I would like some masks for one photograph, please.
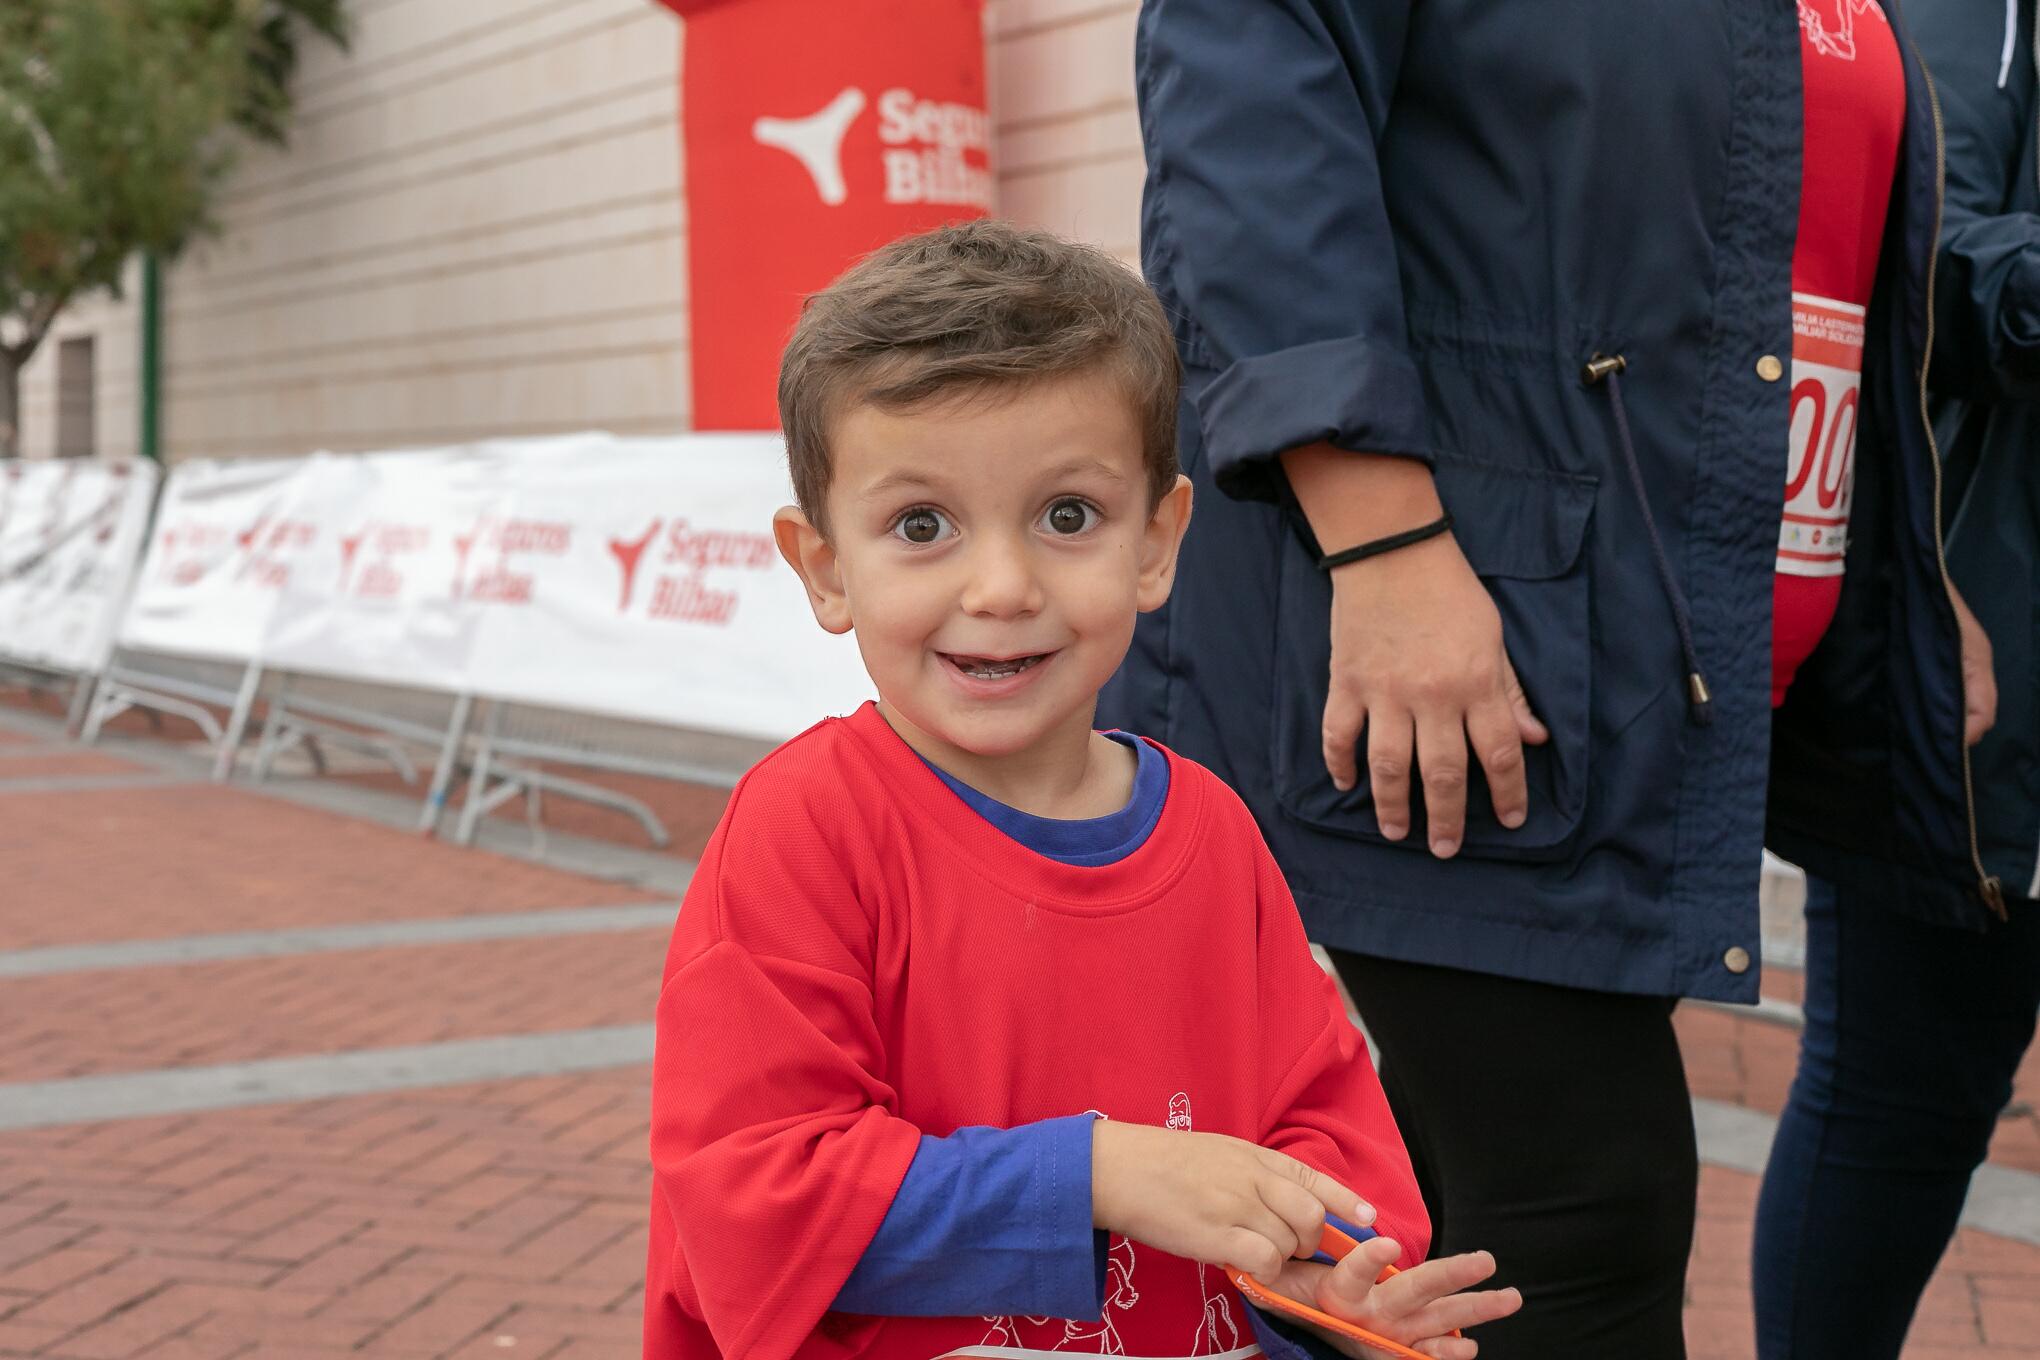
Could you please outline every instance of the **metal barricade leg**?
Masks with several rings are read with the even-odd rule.
[[[430,787],[420,813],[419,831],[426,836],[436,835],[458,763],[458,759],[473,700],[472,694],[462,693],[457,697],[442,744]]]
[[[95,744],[105,723],[130,706],[118,692],[110,688],[103,679],[87,709],[86,720],[79,736],[81,743],[88,745]]]
[[[262,667],[259,660],[251,660],[245,672],[227,725],[221,736],[212,775],[213,783],[229,783],[233,774],[240,744],[243,739],[262,676]]]
[[[278,676],[276,693],[271,697],[258,741],[251,775],[252,783],[266,782],[275,758],[290,741],[300,739],[302,735],[291,728],[287,720],[287,706],[291,677],[286,673]]]
[[[81,731],[84,719],[95,694],[99,678],[97,672],[81,672],[75,677],[72,697],[66,714],[65,731],[67,736],[76,739]]]
[[[482,737],[477,750],[466,799],[456,831],[456,844],[471,845],[480,819],[488,809],[484,804],[494,744],[501,727],[502,707],[500,701],[490,701]]]

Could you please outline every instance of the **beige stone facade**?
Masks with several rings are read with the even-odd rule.
[[[296,87],[300,109],[289,148],[246,151],[220,203],[221,232],[165,271],[162,436],[170,459],[376,448],[591,428],[658,433],[689,428],[684,189],[678,121],[681,23],[649,0],[351,0],[356,42],[348,56],[310,45]],[[990,0],[987,22],[999,211],[1135,255],[1141,159],[1131,84],[1135,0]],[[66,313],[23,378],[24,452],[45,457],[58,450],[60,404],[75,449],[81,400],[90,399],[89,432],[98,453],[128,456],[138,446],[138,308],[133,287],[125,300],[91,299]],[[90,339],[90,393],[81,392],[78,344],[60,402],[60,341]]]

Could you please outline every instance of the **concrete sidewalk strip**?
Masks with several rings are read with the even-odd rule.
[[[590,1071],[641,1064],[653,1057],[653,1026],[646,1024],[469,1040],[315,1056],[0,1085],[0,1131],[315,1100],[394,1091]]]
[[[630,931],[671,926],[677,912],[675,904],[602,906],[334,926],[182,936],[176,938],[55,946],[0,953],[0,978],[19,978],[69,973],[371,949]]]
[[[79,792],[90,792],[203,784],[203,778],[189,775],[141,771],[129,774],[65,775],[36,776],[10,779],[0,772],[0,796]]]

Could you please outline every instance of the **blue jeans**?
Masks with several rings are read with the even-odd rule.
[[[1982,1161],[2040,1009],[2040,903],[2013,897],[2009,920],[1981,935],[1928,925],[1815,880],[1807,902],[1806,1019],[1799,1065],[1759,1195],[1754,1252],[1754,1293],[1759,1360],[1897,1360],[1919,1299],[1955,1229],[1972,1172]]]

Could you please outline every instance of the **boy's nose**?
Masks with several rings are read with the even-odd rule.
[[[1043,602],[1040,584],[1024,546],[1016,543],[980,540],[977,552],[973,554],[969,573],[960,603],[965,612],[978,616],[1003,618],[1025,616],[1039,612]]]

